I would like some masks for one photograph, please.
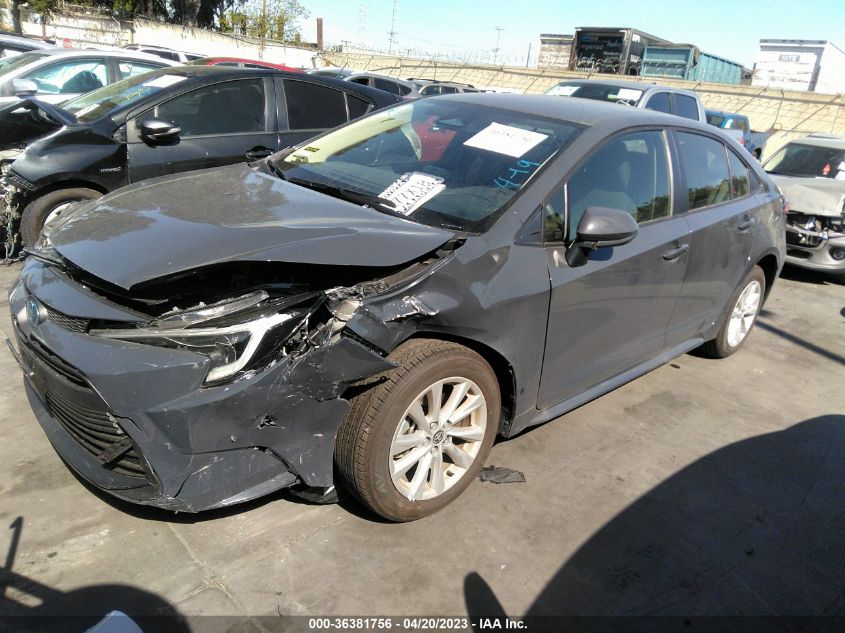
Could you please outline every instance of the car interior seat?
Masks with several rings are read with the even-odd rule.
[[[86,93],[104,87],[102,82],[91,70],[85,70],[77,73],[62,85],[61,93]]]

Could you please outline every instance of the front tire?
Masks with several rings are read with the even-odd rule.
[[[756,321],[762,306],[766,285],[765,275],[759,266],[755,266],[738,286],[729,303],[729,309],[715,339],[704,344],[703,349],[706,354],[715,358],[724,358],[736,352],[743,344]]]
[[[341,482],[356,498],[378,515],[396,522],[416,520],[435,513],[459,496],[477,476],[491,448],[498,430],[501,413],[501,398],[497,378],[489,364],[476,352],[452,342],[428,339],[415,339],[400,346],[388,357],[399,365],[384,374],[382,382],[351,399],[351,406],[341,426],[336,443],[335,462]]]
[[[21,216],[20,229],[22,240],[24,246],[31,246],[36,243],[46,222],[56,220],[67,205],[75,202],[100,198],[103,194],[92,189],[80,187],[56,190],[43,195],[33,201],[26,206]]]

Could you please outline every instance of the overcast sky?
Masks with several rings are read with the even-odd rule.
[[[397,0],[394,51],[441,52],[472,59],[491,54],[499,34],[499,60],[511,63],[524,62],[530,43],[532,50],[532,65],[536,60],[540,33],[573,33],[578,26],[633,27],[671,41],[696,44],[704,51],[739,62],[751,68],[761,38],[809,39],[828,40],[845,50],[845,0],[815,0],[800,2],[793,0],[712,0],[689,2],[610,0],[591,0],[580,2],[561,0],[491,0],[468,2],[464,0]],[[299,0],[312,14],[302,24],[305,40],[316,41],[316,17],[323,17],[326,44],[362,43],[385,52],[389,46],[393,0]]]

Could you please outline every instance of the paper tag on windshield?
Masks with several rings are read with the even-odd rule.
[[[638,101],[642,95],[642,91],[634,89],[621,88],[617,95],[617,100],[629,100]]]
[[[550,89],[546,94],[556,96],[571,96],[575,92],[581,87],[577,85],[573,86],[556,86]]]
[[[162,75],[153,79],[143,83],[143,86],[149,87],[166,88],[172,85],[174,85],[187,79],[187,77],[174,75]]]
[[[519,158],[548,137],[547,135],[493,122],[487,127],[466,141],[464,145]]]
[[[419,172],[409,172],[404,174],[378,196],[394,203],[396,211],[404,215],[408,215],[446,188],[442,178]]]

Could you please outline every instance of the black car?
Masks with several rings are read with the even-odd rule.
[[[28,397],[38,420],[65,461],[92,484],[124,499],[186,512],[226,506],[291,486],[324,498],[340,483],[372,510],[392,520],[414,520],[444,507],[475,479],[497,435],[508,437],[550,420],[698,346],[715,357],[727,357],[742,346],[784,262],[785,201],[757,161],[712,126],[666,114],[583,100],[509,95],[463,94],[416,100],[372,114],[262,161],[183,174],[140,183],[74,208],[34,250],[9,298]]]
[[[31,99],[25,111],[18,106],[6,114],[0,136],[4,144],[28,142],[27,135],[45,135],[29,144],[7,173],[5,182],[13,187],[14,211],[22,211],[20,228],[24,245],[33,245],[45,224],[60,216],[70,203],[95,198],[125,185],[156,176],[259,159],[398,100],[394,95],[348,82],[309,75],[261,69],[241,69],[191,66],[164,69],[133,77],[73,99],[59,107]]]

